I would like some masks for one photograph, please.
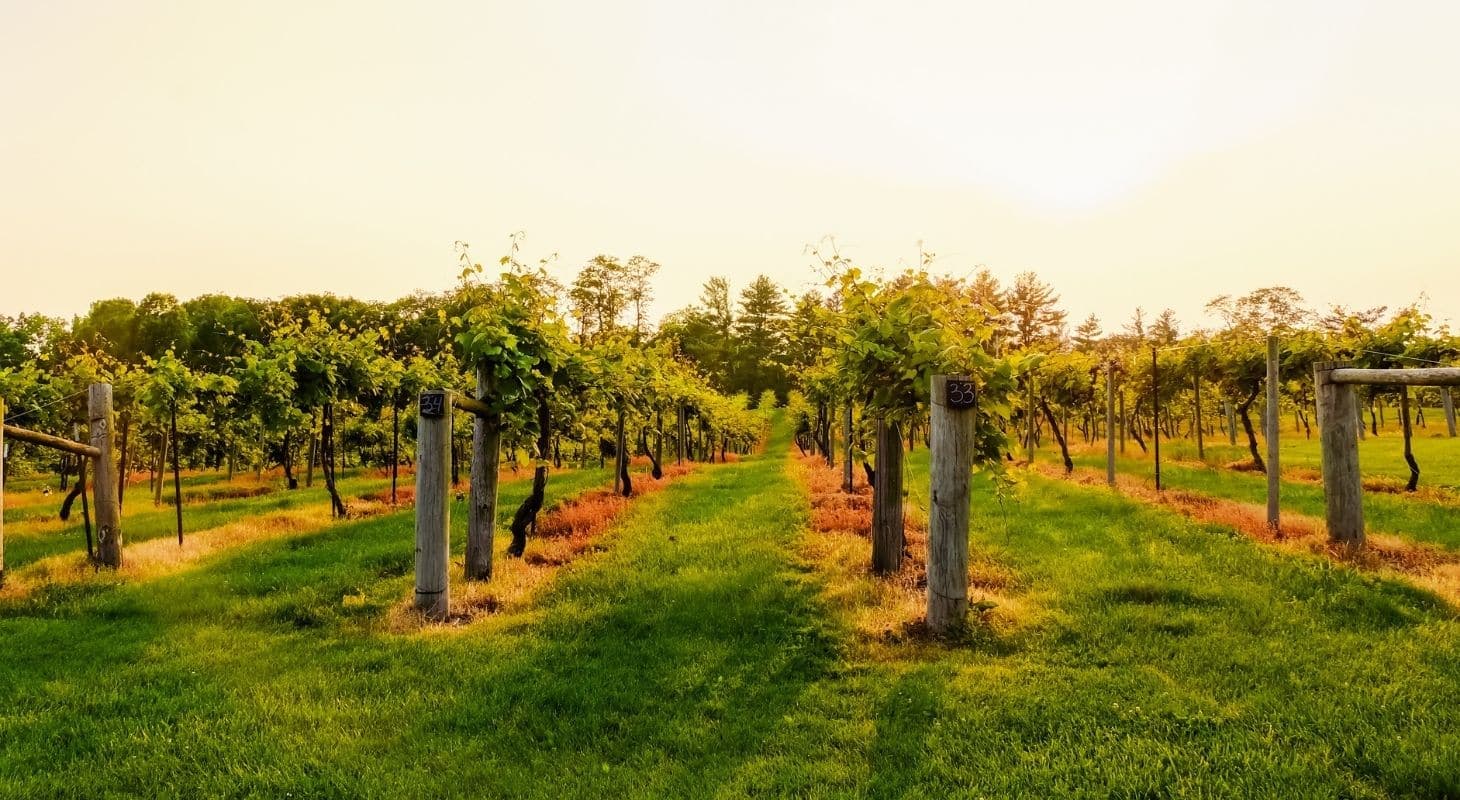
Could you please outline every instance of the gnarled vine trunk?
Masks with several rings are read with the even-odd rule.
[[[1249,450],[1254,466],[1261,472],[1266,472],[1266,466],[1261,456],[1250,412],[1251,407],[1261,390],[1254,389],[1251,395],[1238,405],[1237,412],[1248,440]]]
[[[551,443],[551,420],[549,399],[546,392],[540,391],[538,395],[538,415],[539,433],[537,442],[538,462],[534,469],[532,488],[530,494],[516,510],[511,526],[511,541],[506,553],[518,558],[524,553],[528,529],[535,531],[537,517],[544,503],[547,478],[547,468],[545,464]]]

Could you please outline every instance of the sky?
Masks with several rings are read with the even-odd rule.
[[[797,293],[819,285],[805,247],[830,235],[856,264],[893,270],[916,263],[920,241],[939,272],[965,276],[984,265],[1006,281],[1029,269],[1056,288],[1073,322],[1095,312],[1112,331],[1139,305],[1151,313],[1170,307],[1192,328],[1213,296],[1280,284],[1298,289],[1314,307],[1400,305],[1424,298],[1434,316],[1460,324],[1460,2],[1442,2],[872,2],[803,0],[712,2],[88,2],[0,0],[0,313],[77,314],[101,297],[222,292],[261,297],[322,290],[374,300],[451,287],[458,273],[454,242],[469,241],[477,260],[493,262],[519,230],[528,260],[555,254],[554,273],[566,277],[594,254],[645,255],[663,264],[654,308],[661,314],[693,302],[707,277],[723,274],[738,288],[764,272]]]

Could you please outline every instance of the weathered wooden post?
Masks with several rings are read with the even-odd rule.
[[[1269,335],[1267,339],[1267,374],[1266,378],[1267,412],[1265,418],[1268,453],[1267,470],[1267,525],[1276,531],[1280,524],[1279,494],[1280,488],[1279,439],[1279,348],[1278,337]]]
[[[853,483],[853,412],[852,401],[848,398],[843,410],[844,454],[843,464],[842,491],[846,493],[852,493],[854,488]]]
[[[1155,487],[1158,492],[1162,490],[1161,469],[1161,455],[1160,446],[1161,438],[1159,404],[1159,375],[1158,350],[1153,347],[1151,351],[1152,379],[1152,426],[1154,471]]]
[[[1354,386],[1331,381],[1333,371],[1348,366],[1340,363],[1324,362],[1314,365],[1320,434],[1321,462],[1329,540],[1352,547],[1360,547],[1364,541],[1364,522],[1357,428],[1362,427],[1361,419],[1356,412],[1358,405]]]
[[[1193,380],[1195,423],[1195,433],[1198,452],[1198,458],[1204,460],[1204,434],[1202,423],[1201,379],[1199,374],[1193,374]]]
[[[493,573],[494,545],[500,459],[500,421],[494,417],[478,414],[473,417],[472,450],[470,465],[470,491],[465,562],[465,575],[468,580],[490,580]],[[476,374],[477,399],[486,403],[492,389],[491,378],[480,366]]]
[[[962,624],[968,608],[968,547],[970,504],[969,489],[975,449],[975,387],[970,375],[933,376],[931,386],[930,451],[931,475],[927,564],[927,624],[932,632],[943,633]]]
[[[90,429],[90,444],[98,451],[93,487],[97,529],[96,558],[102,565],[120,567],[122,563],[123,539],[120,509],[117,497],[118,478],[113,449],[113,435],[114,421],[112,388],[110,384],[97,383],[90,386],[88,394],[88,417]]]
[[[418,414],[415,534],[415,607],[430,619],[443,619],[449,614],[449,558],[451,429],[452,406],[448,390],[439,389],[420,393]]]
[[[1457,428],[1456,413],[1452,389],[1448,387],[1440,387],[1439,391],[1441,396],[1443,410],[1447,426],[1448,436],[1454,439],[1457,435]]]
[[[1031,369],[1027,374],[1026,411],[1027,419],[1027,428],[1026,453],[1028,463],[1032,465],[1035,457],[1037,426],[1037,416],[1035,410],[1035,404],[1036,400],[1034,371]]]
[[[5,446],[3,421],[5,414],[5,403],[3,397],[0,397],[0,587],[4,587],[5,573],[4,550],[4,522],[3,518],[4,504],[4,464],[6,451]]]
[[[901,564],[904,546],[902,461],[903,453],[901,436],[897,424],[878,416],[876,424],[877,445],[872,526],[872,568],[875,573],[888,574],[897,571]]]
[[[1113,364],[1107,365],[1106,374],[1106,440],[1107,484],[1113,487],[1116,485],[1116,468],[1115,461],[1116,453],[1115,430],[1115,393],[1114,368]]]

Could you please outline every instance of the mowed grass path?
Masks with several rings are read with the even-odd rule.
[[[954,647],[861,643],[818,599],[825,577],[797,557],[806,519],[805,499],[786,471],[788,439],[779,427],[766,455],[701,471],[635,503],[602,542],[607,549],[567,567],[535,606],[462,628],[407,635],[383,633],[384,612],[410,590],[410,518],[397,514],[247,548],[175,577],[0,610],[0,796],[141,796],[624,797],[861,796],[876,797],[1445,797],[1460,793],[1460,628],[1451,609],[1419,591],[1311,560],[1278,555],[1244,539],[1104,492],[1035,478],[1016,501],[1000,505],[981,489],[974,498],[974,547],[1007,567],[1023,604],[1016,626]],[[910,501],[926,507],[926,450],[909,461]]]

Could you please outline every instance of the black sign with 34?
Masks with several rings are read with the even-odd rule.
[[[949,380],[946,384],[946,406],[955,409],[968,409],[976,406],[976,391],[974,382],[965,380]]]
[[[427,418],[439,418],[444,416],[446,397],[445,392],[428,392],[420,395],[419,406],[419,415]]]

